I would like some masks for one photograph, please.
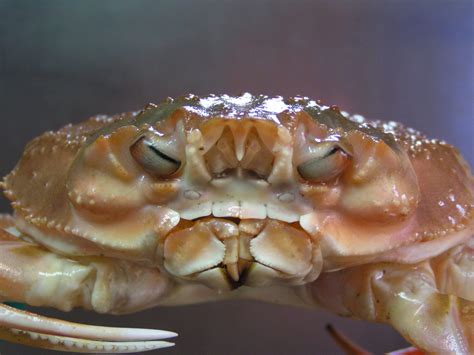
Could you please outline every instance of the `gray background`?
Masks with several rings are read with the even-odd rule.
[[[113,113],[137,109],[149,102],[158,102],[164,98],[192,92],[197,94],[249,92],[288,95],[303,94],[373,118],[400,121],[458,146],[471,165],[473,165],[474,29],[472,1],[382,1],[378,0],[340,1],[127,1],[0,1],[0,175],[5,175],[18,159],[26,142],[44,131],[57,128],[69,122],[77,122],[95,113]],[[322,311],[311,311],[247,302],[229,302],[176,308],[159,308],[120,318],[79,311],[68,314],[47,310],[43,313],[91,323],[168,329],[180,332],[177,345],[174,349],[155,352],[159,354],[291,354],[339,353],[324,331],[324,324],[331,322],[361,344],[377,353],[403,346],[404,342],[390,327],[339,318]],[[1,354],[45,354],[50,352],[1,343]],[[1,199],[0,210],[8,211],[8,204]]]

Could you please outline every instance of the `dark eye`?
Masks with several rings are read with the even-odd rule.
[[[159,140],[160,138],[144,136],[140,138],[131,146],[130,151],[135,160],[147,171],[155,176],[164,178],[169,177],[179,170],[181,165],[181,161],[173,156],[169,151],[170,150],[166,143]]]
[[[305,179],[309,181],[327,181],[339,175],[346,167],[348,159],[348,154],[335,143],[321,143],[313,152],[306,161],[298,165],[297,169],[300,175]]]

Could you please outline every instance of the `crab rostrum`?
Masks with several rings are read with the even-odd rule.
[[[2,301],[19,301],[34,306],[51,306],[66,311],[78,307],[114,314],[132,312],[159,305],[171,305],[234,298],[247,298],[288,304],[325,307],[339,314],[392,324],[410,343],[427,352],[474,352],[474,286],[473,179],[469,167],[453,147],[439,140],[432,140],[395,122],[368,121],[303,97],[289,98],[245,95],[237,96],[188,96],[148,105],[143,111],[110,116],[96,116],[80,124],[45,133],[28,144],[19,163],[0,185],[12,203],[14,215],[0,217],[0,293]],[[41,347],[74,351],[115,352],[137,352],[172,345],[164,340],[177,334],[164,331],[86,326],[43,317],[1,305],[0,310],[0,338]]]

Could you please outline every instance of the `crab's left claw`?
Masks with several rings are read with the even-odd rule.
[[[158,304],[169,287],[169,281],[158,269],[141,266],[121,260],[86,258],[75,260],[54,254],[36,245],[28,243],[16,237],[10,220],[4,217],[0,221],[0,301],[16,301],[35,306],[48,306],[67,311],[75,307],[81,307],[103,313],[123,313],[132,312]],[[141,352],[175,345],[162,340],[178,335],[169,331],[94,326],[68,322],[42,316],[0,304],[0,339],[37,347],[71,352],[126,353]]]
[[[41,348],[79,352],[112,353],[125,353],[140,352],[173,346],[175,344],[160,340],[177,336],[176,333],[165,331],[148,329],[126,328],[107,327],[87,325],[63,321],[38,315],[1,304],[0,309],[0,338],[9,341]]]

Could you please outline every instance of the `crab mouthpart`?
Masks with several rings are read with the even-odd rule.
[[[214,289],[229,290],[242,286],[262,287],[277,284],[285,284],[296,285],[312,281],[319,275],[322,265],[322,259],[319,247],[306,232],[297,226],[275,220],[235,220],[211,218],[196,221],[190,228],[181,229],[171,233],[164,242],[164,267],[175,278],[202,283]]]
[[[166,206],[180,214],[180,219],[193,220],[210,216],[221,218],[258,219],[270,219],[283,221],[289,223],[297,222],[301,215],[311,212],[312,208],[300,193],[297,174],[293,165],[293,155],[292,134],[287,128],[261,120],[244,119],[237,121],[222,119],[214,119],[189,132],[187,139],[185,158],[186,163],[176,184],[177,195]]]

